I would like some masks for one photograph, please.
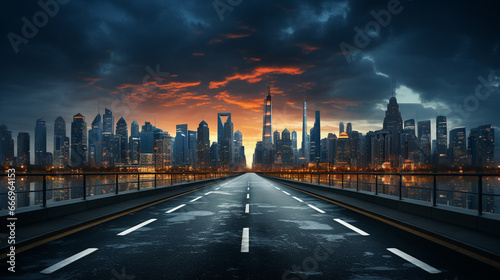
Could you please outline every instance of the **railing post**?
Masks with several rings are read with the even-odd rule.
[[[173,185],[173,173],[171,173],[170,176],[171,176],[171,180],[170,185]]]
[[[139,192],[140,188],[140,173],[136,174],[138,175],[137,178],[138,188],[137,188]]]
[[[343,190],[344,186],[344,173],[342,173],[341,176],[341,181],[342,179],[341,183],[341,187]]]
[[[318,171],[318,185],[320,185],[320,181],[321,175]]]
[[[359,173],[356,173],[356,191],[359,192]]]
[[[46,194],[47,190],[46,181],[46,175],[43,175],[43,183],[42,188],[43,192],[42,196],[43,200],[42,205],[44,207],[46,207],[46,199],[47,195]]]
[[[483,176],[479,175],[478,180],[478,215],[482,215],[483,209],[482,210],[483,206],[483,182],[482,177]]]
[[[378,195],[378,176],[376,173],[375,178],[375,182],[376,180],[375,185],[375,195]]]
[[[328,174],[328,185],[331,186],[331,173],[329,169]]]
[[[437,206],[437,180],[436,175],[433,175],[433,206]]]
[[[399,181],[399,200],[402,200],[402,174],[398,175],[400,176]]]
[[[155,176],[154,179],[154,188],[157,188],[157,173],[155,173],[154,176]]]
[[[119,192],[119,178],[118,176],[120,175],[116,174],[115,181],[115,194],[118,194]]]
[[[83,200],[86,200],[87,193],[86,184],[86,176],[87,175],[83,174]]]

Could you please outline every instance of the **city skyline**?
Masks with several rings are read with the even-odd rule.
[[[397,85],[392,85],[403,119],[430,120],[434,132],[436,115],[447,115],[448,130],[462,126],[471,128],[492,122],[496,138],[500,140],[499,116],[494,104],[498,104],[499,40],[491,36],[494,27],[480,19],[492,13],[492,4],[467,5],[471,15],[464,16],[463,1],[452,7],[444,3],[434,4],[431,10],[423,3],[401,1],[389,19],[379,15],[387,15],[389,1],[366,3],[351,1],[312,1],[305,3],[294,1],[275,1],[271,3],[253,3],[245,1],[221,17],[210,2],[176,3],[172,5],[154,0],[147,5],[115,1],[61,4],[56,14],[26,43],[19,43],[17,53],[7,35],[1,44],[2,73],[0,119],[12,133],[27,132],[31,135],[31,156],[34,160],[34,120],[44,117],[47,122],[47,135],[53,135],[52,121],[60,115],[64,117],[67,132],[72,116],[79,112],[84,115],[89,126],[93,117],[107,106],[118,120],[122,116],[129,124],[135,119],[141,124],[150,122],[173,135],[177,124],[184,123],[194,130],[203,118],[212,129],[217,125],[214,114],[231,111],[235,126],[242,132],[248,166],[256,144],[261,137],[262,100],[267,94],[266,84],[270,84],[273,95],[273,131],[294,130],[302,140],[301,115],[304,99],[308,106],[308,130],[314,125],[314,111],[321,111],[321,139],[337,131],[339,122],[352,123],[353,129],[364,134],[381,129],[387,101],[392,96],[391,83],[396,77]],[[32,15],[43,8],[36,4],[10,3],[0,28],[5,35],[13,33],[22,36],[23,16],[32,21]],[[363,30],[369,22],[387,21],[377,34],[370,34],[367,46],[357,46],[355,26]],[[465,17],[469,29],[444,27],[452,24],[460,25]],[[48,151],[54,148],[53,137],[47,137]],[[354,47],[360,51],[344,53],[346,46]],[[217,130],[210,129],[210,142],[214,141]],[[264,11],[259,18],[248,16],[257,11]],[[420,16],[423,12],[429,20],[422,24]],[[75,15],[85,20],[74,22]],[[500,148],[497,144],[496,154],[500,156]],[[182,123],[176,120],[181,115]]]

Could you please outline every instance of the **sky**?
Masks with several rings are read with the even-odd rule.
[[[43,116],[47,122],[48,152],[52,152],[54,120],[60,115],[66,120],[68,137],[73,114],[83,114],[89,127],[96,114],[106,107],[112,110],[116,121],[123,116],[129,126],[136,119],[142,126],[146,120],[175,135],[175,124],[188,124],[189,130],[195,130],[203,119],[209,124],[211,141],[216,141],[217,113],[231,112],[235,130],[242,131],[248,165],[251,165],[256,142],[262,139],[262,105],[270,84],[273,107],[273,130],[296,130],[300,140],[302,132],[302,102],[306,100],[308,109],[308,129],[313,126],[315,109],[321,111],[321,137],[338,132],[338,122],[351,122],[353,129],[364,134],[369,131],[381,129],[388,100],[393,95],[392,80],[396,81],[395,92],[403,119],[432,120],[432,134],[435,139],[435,119],[437,115],[447,115],[449,129],[464,125],[468,129],[490,123],[495,129],[496,139],[500,139],[500,89],[500,21],[494,1],[428,1],[406,0],[363,1],[359,0],[331,1],[268,1],[248,0],[184,1],[155,0],[135,1],[113,0],[43,0],[39,1],[8,1],[2,4],[0,22],[0,119],[17,138],[17,132],[30,132],[33,152],[35,121]],[[500,145],[496,145],[496,157],[500,156]]]

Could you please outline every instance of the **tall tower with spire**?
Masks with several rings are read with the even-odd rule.
[[[308,162],[309,156],[309,140],[307,132],[307,104],[305,100],[303,103],[303,119],[302,138],[302,153],[301,157],[303,157],[306,162]]]
[[[268,94],[266,98],[264,99],[263,114],[263,129],[262,142],[265,149],[271,149],[272,147],[272,106],[270,90],[270,85],[268,85]]]
[[[400,135],[403,128],[403,124],[401,115],[395,94],[395,82],[393,79],[392,84],[392,95],[387,106],[386,115],[384,119],[383,125],[383,129],[388,131],[391,133],[392,137],[391,149],[390,153],[391,163],[398,166],[398,157],[401,153],[400,139]]]

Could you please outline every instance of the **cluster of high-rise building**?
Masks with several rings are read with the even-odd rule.
[[[270,90],[264,101],[264,107],[263,136],[262,141],[257,142],[253,160],[253,168],[263,170],[297,167],[310,163],[327,163],[331,166],[346,167],[358,169],[398,168],[403,169],[413,169],[419,166],[448,166],[457,167],[470,166],[486,168],[495,168],[494,141],[494,130],[490,124],[484,125],[471,129],[467,140],[465,127],[459,127],[451,129],[448,136],[447,120],[445,116],[436,116],[435,141],[431,136],[431,120],[417,121],[410,119],[403,122],[397,101],[394,95],[389,99],[382,130],[370,131],[364,135],[358,131],[354,131],[351,123],[339,123],[339,135],[329,132],[326,138],[321,138],[321,126],[320,111],[315,111],[315,121],[313,127],[307,132],[307,103],[303,102],[303,117],[302,140],[301,148],[297,150],[297,132],[286,129],[280,134],[278,130],[271,134],[272,124],[272,108]]]
[[[211,169],[246,169],[246,161],[242,134],[239,130],[234,132],[231,113],[218,113],[217,118],[218,122],[217,141],[210,144],[209,126],[204,120],[199,124],[197,131],[189,130],[187,124],[176,125],[175,136],[147,122],[140,129],[137,120],[132,122],[130,128],[130,137],[127,123],[123,117],[115,123],[112,111],[106,108],[104,114],[97,114],[88,130],[86,119],[79,113],[74,116],[71,125],[70,138],[66,132],[66,123],[61,116],[57,117],[54,123],[54,144],[53,153],[47,152],[47,133],[46,122],[43,118],[36,120],[34,145],[35,153],[34,157],[36,166],[75,167],[136,167],[153,168],[157,170],[176,168],[194,168],[206,170]],[[6,166],[21,166],[26,167],[30,165],[30,135],[26,132],[19,132],[17,140],[17,157],[14,156],[14,142],[12,138],[12,132],[4,125],[0,125],[0,164]]]

